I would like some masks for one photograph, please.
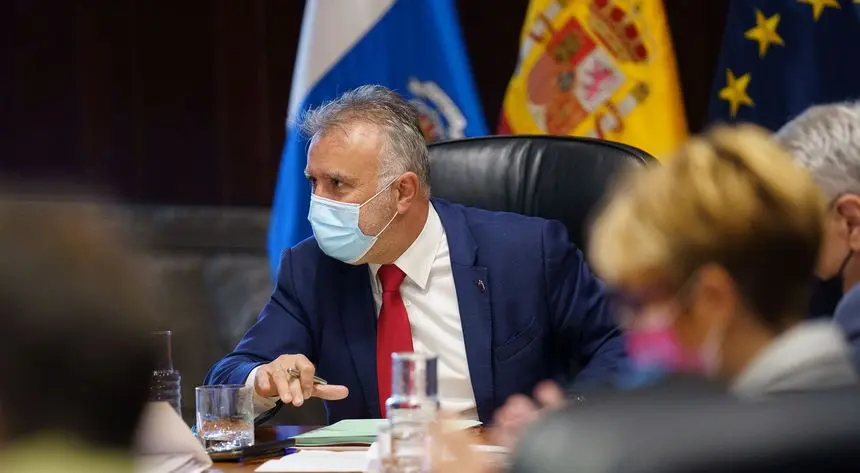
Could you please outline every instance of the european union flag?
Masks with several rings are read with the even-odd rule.
[[[857,98],[860,94],[860,65],[855,48],[860,47],[860,0],[731,0],[719,66],[711,99],[710,121],[753,122],[775,131],[811,105]]]
[[[313,234],[307,220],[310,188],[303,175],[306,159],[307,141],[292,126],[301,112],[335,98],[347,90],[366,84],[380,84],[399,92],[408,98],[418,109],[425,138],[429,141],[486,135],[487,130],[475,89],[458,22],[454,0],[309,0],[306,5],[288,112],[286,141],[283,152],[269,230],[269,254],[272,270],[275,275],[282,251]]]

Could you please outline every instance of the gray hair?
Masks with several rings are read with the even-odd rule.
[[[306,112],[303,116],[299,125],[302,132],[313,141],[328,133],[333,128],[344,130],[348,126],[357,122],[374,125],[383,131],[386,138],[380,154],[379,187],[385,185],[393,179],[406,172],[413,172],[417,175],[426,194],[430,193],[429,170],[429,155],[425,140],[419,125],[417,110],[394,91],[379,85],[364,85],[345,93],[338,98]]]
[[[828,199],[833,199],[845,193],[860,194],[860,102],[843,102],[833,104],[813,106],[782,127],[775,135],[777,142],[793,155],[799,164],[810,172]]]

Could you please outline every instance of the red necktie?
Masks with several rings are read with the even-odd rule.
[[[391,354],[397,352],[413,352],[413,347],[411,330],[406,309],[400,293],[400,286],[405,277],[405,273],[399,268],[391,263],[380,267],[377,273],[382,287],[382,302],[378,320],[377,343],[377,370],[378,388],[381,417],[386,418],[385,401],[390,397],[392,385],[392,371]]]

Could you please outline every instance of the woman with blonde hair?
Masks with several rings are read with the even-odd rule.
[[[593,225],[589,256],[594,270],[617,292],[618,314],[628,334],[629,357],[641,365],[657,364],[672,369],[695,370],[725,382],[738,396],[755,398],[783,392],[814,390],[858,383],[841,332],[828,321],[803,322],[821,242],[826,203],[812,179],[762,131],[750,125],[733,128],[720,127],[685,144],[665,165],[645,169],[624,178]]]
[[[738,398],[757,399],[784,393],[853,386],[858,383],[843,336],[830,320],[804,321],[813,283],[813,275],[824,229],[825,202],[813,180],[765,132],[751,125],[719,128],[688,141],[665,165],[636,169],[620,180],[592,227],[589,252],[591,268],[613,289],[617,314],[626,332],[629,357],[642,367],[658,366],[669,371],[695,371],[723,382]],[[538,419],[539,405],[506,406],[508,419],[497,419],[494,436],[513,449],[523,429]],[[436,471],[490,471],[489,463],[467,450],[467,437],[447,436],[441,444],[457,454]],[[542,397],[553,400],[543,410],[563,405],[559,387],[544,386]]]

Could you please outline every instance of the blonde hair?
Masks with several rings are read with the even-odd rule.
[[[674,284],[680,285],[704,264],[715,263],[724,267],[732,276],[749,303],[763,315],[781,313],[803,302],[807,297],[822,236],[825,202],[821,193],[810,176],[793,161],[763,130],[749,124],[735,127],[721,126],[690,140],[664,166],[655,166],[624,177],[594,224],[590,244],[590,262],[598,274],[611,285],[655,273],[665,276]]]

